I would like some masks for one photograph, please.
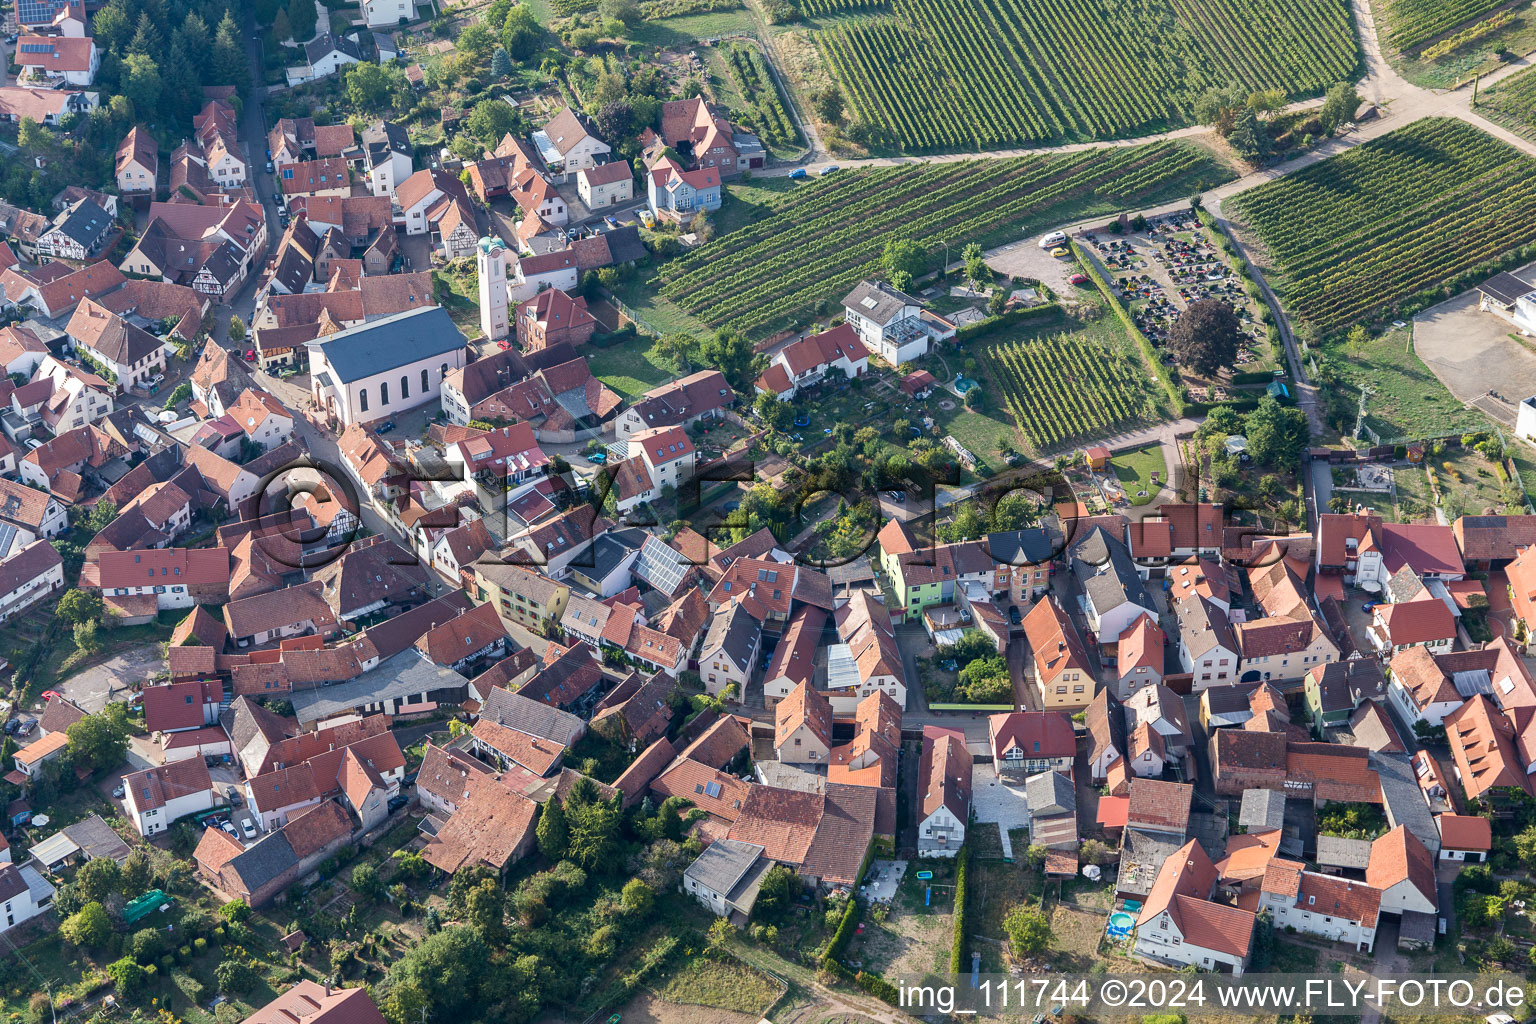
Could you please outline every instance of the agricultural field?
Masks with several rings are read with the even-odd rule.
[[[1179,143],[1161,143],[1148,146],[1007,160],[899,166],[846,172],[778,194],[763,193],[758,219],[662,266],[659,272],[660,295],[711,327],[725,327],[760,336],[808,319],[842,298],[858,281],[875,273],[886,241],[895,234],[922,240],[944,238],[956,254],[971,240],[987,245],[1075,217],[1165,201],[1231,178],[1231,172],[1202,149]]]
[[[880,150],[931,151],[1142,135],[1190,123],[1195,100],[1208,89],[1235,81],[1250,90],[1278,90],[1293,98],[1313,95],[1354,74],[1360,57],[1346,0],[1152,0],[1130,5],[1107,0],[893,0],[890,15],[836,19],[817,32],[817,46],[857,120],[870,130],[870,145]],[[841,14],[851,5],[815,0],[807,13],[833,7]]]
[[[752,43],[734,42],[721,48],[721,54],[729,76],[744,105],[737,114],[758,130],[765,144],[771,148],[785,149],[800,144],[801,139],[799,131],[787,110],[763,54]]]
[[[1334,332],[1378,312],[1437,301],[1499,268],[1514,253],[1536,242],[1536,161],[1460,120],[1434,118],[1423,120],[1333,158],[1236,196],[1224,208],[1255,234],[1280,277],[1277,283],[1292,317]]]
[[[1385,6],[1386,31],[1383,40],[1398,50],[1407,50],[1425,43],[1503,5],[1507,0],[1388,0]]]
[[[1507,78],[1480,94],[1477,109],[1479,114],[1517,134],[1527,138],[1536,138],[1536,68],[1529,68]]]
[[[1107,318],[1087,330],[1029,339],[1002,338],[979,350],[983,383],[995,401],[1009,411],[1032,450],[1039,455],[1060,450],[1072,442],[1101,438],[1125,426],[1157,417],[1156,384],[1116,321]]]

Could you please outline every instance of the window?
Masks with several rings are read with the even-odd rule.
[[[388,386],[387,382],[380,382],[380,401],[381,407],[389,405],[389,399]]]
[[[402,376],[400,383],[401,399],[405,400],[409,398],[409,389],[408,376]]]
[[[429,371],[425,368],[421,370],[421,389],[424,394],[429,390]]]
[[[360,412],[367,412],[369,407],[368,400],[367,389],[365,388],[359,391]]]
[[[445,362],[440,365],[440,381],[445,378],[449,368],[447,363]]]

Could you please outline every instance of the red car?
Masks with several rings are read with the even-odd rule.
[[[509,341],[505,340],[497,341],[498,348],[502,351],[507,351],[510,347]]]
[[[1069,279],[1069,283],[1076,286],[1080,286],[1088,284],[1088,279],[1086,275],[1079,273],[1075,273]]]
[[[255,349],[248,349],[245,353],[244,358],[248,361],[254,361],[256,357]]]

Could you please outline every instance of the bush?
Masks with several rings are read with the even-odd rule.
[[[243,922],[251,915],[251,908],[242,900],[236,899],[224,904],[218,912],[228,921],[233,922]],[[222,930],[217,930],[216,934],[222,937]]]
[[[185,971],[174,971],[171,976],[174,984],[191,1003],[198,1004],[202,1003],[205,988],[201,983]]]
[[[130,998],[140,990],[146,982],[149,973],[130,957],[124,957],[106,966],[106,971],[116,987],[118,995],[124,998]]]

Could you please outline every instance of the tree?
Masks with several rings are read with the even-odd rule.
[[[1050,926],[1044,915],[1036,909],[1022,903],[1015,906],[1004,919],[1004,929],[1008,936],[1011,950],[1017,956],[1036,954],[1044,951],[1050,944]]]
[[[622,815],[612,801],[596,798],[592,802],[579,804],[572,800],[572,806],[566,809],[570,830],[568,855],[570,860],[587,869],[594,869],[605,862],[614,848]]]
[[[120,704],[108,704],[100,713],[88,715],[73,723],[66,730],[69,753],[75,766],[92,772],[115,767],[123,761],[128,747],[128,732],[125,706]],[[95,626],[92,622],[80,626]]]
[[[1361,103],[1361,98],[1349,82],[1340,82],[1329,89],[1318,115],[1319,122],[1324,132],[1331,134],[1344,124],[1353,121]]]
[[[649,885],[637,878],[631,878],[624,886],[621,893],[621,903],[627,913],[637,917],[646,917],[650,912],[655,902],[655,892]]]
[[[1254,110],[1245,106],[1235,117],[1232,129],[1227,136],[1228,142],[1239,155],[1251,162],[1257,162],[1267,157],[1273,148],[1267,124],[1261,120]]]
[[[351,877],[351,888],[360,895],[371,900],[376,900],[382,889],[382,884],[375,868],[368,864],[359,864],[353,870]]]
[[[390,967],[385,985],[391,993],[403,985],[418,990],[432,1009],[432,1019],[441,1021],[491,1019],[479,1003],[480,990],[496,972],[485,970],[491,959],[491,950],[474,929],[464,926],[445,928],[414,945]],[[419,1018],[399,1019],[391,1016],[392,1024],[419,1024]]]
[[[536,827],[536,839],[539,850],[548,860],[557,861],[563,859],[567,851],[569,842],[569,829],[560,799],[556,795],[545,804]]]
[[[466,901],[466,920],[487,944],[498,945],[505,940],[505,927],[504,920],[506,901],[503,893],[494,880],[485,878],[467,894]]]
[[[504,46],[498,46],[494,52],[491,65],[491,75],[498,80],[504,80],[512,74],[513,66],[509,53]]]
[[[377,64],[369,62],[360,62],[349,66],[344,78],[345,88],[348,99],[355,108],[370,113],[381,111],[390,104],[391,92],[391,82],[388,70]]]
[[[544,38],[544,29],[537,21],[529,5],[520,3],[514,6],[509,12],[502,28],[501,42],[512,59],[519,62],[525,62],[539,50]]]
[[[594,126],[603,138],[626,139],[637,132],[634,105],[628,97],[622,97],[603,104],[597,111],[593,118]]]
[[[259,974],[250,961],[231,958],[220,963],[215,970],[215,978],[220,992],[231,995],[242,994],[251,990],[259,980]]]
[[[147,975],[143,967],[130,957],[124,957],[106,966],[105,970],[114,983],[117,995],[123,998],[132,998],[144,985]]]
[[[78,623],[90,620],[99,620],[102,608],[102,599],[97,592],[71,588],[61,598],[57,607],[57,613],[59,617],[71,623]]]
[[[1001,497],[994,506],[992,518],[992,527],[994,531],[1002,532],[1020,530],[1031,525],[1038,519],[1038,505],[1025,491],[1013,490]]]
[[[237,86],[242,93],[249,89],[251,82],[251,75],[242,33],[232,14],[232,8],[227,8],[217,28],[209,62],[210,78],[205,84]]]
[[[83,902],[93,902],[105,903],[110,895],[119,891],[121,886],[121,868],[110,858],[92,858],[79,868],[72,884],[77,894]]]
[[[1310,439],[1310,432],[1305,413],[1296,408],[1283,406],[1274,397],[1266,396],[1248,417],[1245,426],[1249,453],[1257,462],[1283,469],[1295,468]]]
[[[1195,101],[1194,112],[1196,120],[1212,127],[1221,135],[1226,136],[1231,133],[1238,111],[1245,108],[1245,98],[1240,87],[1233,85],[1210,88]]]
[[[279,43],[293,39],[293,31],[289,20],[286,11],[280,9],[275,16],[272,28],[273,36]]]
[[[85,621],[74,624],[73,633],[73,638],[76,649],[85,654],[95,654],[99,649],[98,626],[96,621]]]
[[[886,242],[881,259],[882,265],[894,282],[897,275],[905,275],[909,288],[911,280],[926,271],[928,264],[928,255],[919,243],[909,238],[895,238]]]
[[[1529,869],[1536,869],[1536,825],[1530,825],[1513,837],[1512,842],[1517,856],[1521,863]]]
[[[302,44],[312,39],[316,34],[318,22],[315,0],[291,0],[285,10],[291,27],[293,40]]]
[[[1203,299],[1192,302],[1169,332],[1168,347],[1181,365],[1203,376],[1214,375],[1220,368],[1231,366],[1236,358],[1240,340],[1239,323],[1230,306],[1218,299]]]
[[[475,105],[465,123],[466,130],[476,138],[490,146],[494,146],[504,135],[515,130],[519,125],[520,117],[513,107],[500,98],[483,100]]]
[[[776,395],[764,391],[754,400],[754,408],[766,426],[775,430],[784,431],[792,424],[793,413],[789,404],[780,400]]]
[[[81,910],[69,917],[60,924],[59,929],[65,939],[76,946],[95,948],[104,945],[112,932],[111,921],[101,903],[93,901],[84,905]]]
[[[237,899],[229,902],[220,907],[219,912],[227,921],[236,922],[242,922],[249,918],[252,910],[244,900]]]
[[[599,0],[598,11],[603,18],[620,22],[626,26],[632,26],[641,19],[641,9],[638,0]]]
[[[1259,114],[1270,114],[1282,109],[1286,102],[1286,96],[1283,90],[1277,89],[1255,91],[1249,95],[1245,104],[1246,108]]]
[[[238,315],[231,315],[228,327],[230,340],[237,343],[243,342],[246,338],[247,332],[246,326],[244,320]]]
[[[758,358],[749,339],[740,332],[722,329],[705,340],[699,348],[702,364],[719,369],[731,386],[739,391],[749,391],[757,374]]]
[[[974,284],[978,286],[991,279],[991,271],[986,262],[984,253],[979,243],[971,242],[964,248],[962,255],[966,277]]]
[[[142,11],[135,25],[135,33],[128,46],[128,54],[133,55],[156,55],[162,53],[165,45],[165,39],[147,11]]]
[[[823,121],[829,124],[836,125],[842,122],[844,111],[844,100],[841,92],[834,84],[819,90],[811,94],[811,103],[818,117]]]

